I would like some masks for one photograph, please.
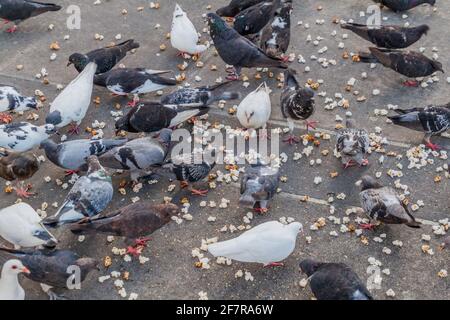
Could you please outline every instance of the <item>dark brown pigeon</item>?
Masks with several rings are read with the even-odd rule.
[[[356,273],[348,266],[342,263],[323,263],[314,261],[310,259],[306,259],[300,263],[300,268],[302,272],[306,273],[309,278],[311,290],[318,300],[373,300],[373,297]]]
[[[423,4],[429,4],[433,6],[435,5],[436,1],[437,0],[372,0],[375,2],[380,3],[380,5],[385,6],[392,10],[392,11],[399,12],[406,11],[416,7]]]

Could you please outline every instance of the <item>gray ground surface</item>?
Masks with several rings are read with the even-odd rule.
[[[71,233],[61,229],[55,232],[61,240],[60,248],[69,248],[83,255],[101,259],[108,255],[113,257],[113,266],[90,275],[80,290],[63,292],[68,299],[121,299],[111,279],[101,284],[96,278],[114,271],[130,271],[130,278],[124,286],[128,294],[137,293],[140,299],[198,299],[200,291],[207,292],[209,299],[309,299],[313,296],[308,288],[300,288],[299,281],[305,277],[297,270],[300,259],[311,257],[326,261],[344,262],[352,266],[362,279],[367,279],[368,258],[373,257],[382,262],[382,269],[390,269],[390,275],[383,274],[381,289],[372,291],[376,299],[387,299],[386,291],[391,288],[396,294],[395,299],[450,299],[449,278],[439,278],[438,273],[442,268],[449,271],[449,252],[437,249],[443,238],[434,235],[429,223],[419,230],[398,226],[384,226],[375,231],[363,231],[370,244],[364,245],[354,233],[339,233],[340,226],[328,221],[326,226],[317,232],[308,229],[319,217],[329,217],[329,206],[325,201],[331,193],[346,193],[346,200],[335,200],[336,217],[344,217],[346,208],[359,205],[357,186],[353,184],[365,173],[383,172],[381,181],[390,185],[395,181],[385,173],[401,162],[404,167],[401,182],[410,186],[412,203],[422,199],[426,205],[414,214],[419,218],[434,222],[450,217],[449,180],[445,178],[438,184],[433,182],[437,168],[447,162],[436,158],[434,164],[418,170],[408,170],[406,156],[400,161],[388,156],[383,165],[378,163],[379,154],[372,154],[369,168],[343,171],[337,159],[330,155],[322,157],[320,153],[323,149],[333,150],[333,141],[323,141],[311,156],[294,162],[293,153],[302,151],[303,145],[281,147],[289,157],[281,172],[290,179],[281,185],[283,192],[276,196],[268,215],[254,217],[251,226],[283,217],[291,217],[305,224],[305,235],[299,237],[296,250],[285,262],[285,267],[273,269],[235,262],[230,266],[217,265],[211,256],[211,269],[205,270],[196,268],[190,250],[200,247],[202,239],[217,237],[222,240],[237,236],[240,232],[218,232],[225,225],[241,225],[247,210],[237,207],[238,189],[233,185],[220,184],[204,200],[220,202],[223,197],[232,201],[227,209],[199,207],[200,199],[178,191],[167,193],[169,182],[147,185],[136,196],[130,188],[126,197],[117,192],[108,210],[128,204],[134,196],[160,203],[164,196],[172,196],[177,203],[184,196],[190,197],[193,220],[170,224],[154,234],[148,248],[143,254],[151,259],[142,265],[137,261],[127,262],[111,253],[112,247],[125,247],[120,238],[108,245],[105,236],[88,236],[81,244]],[[0,83],[15,85],[30,96],[37,88],[45,93],[47,100],[37,123],[43,123],[49,102],[57,95],[56,84],[67,84],[77,75],[76,70],[66,67],[67,57],[74,52],[85,52],[107,45],[120,32],[122,39],[135,38],[142,47],[122,61],[127,66],[177,70],[176,65],[182,62],[165,36],[170,29],[174,0],[162,1],[160,10],[150,9],[148,1],[107,1],[95,7],[92,1],[59,1],[65,8],[71,4],[78,4],[82,11],[81,30],[67,30],[65,26],[66,15],[64,11],[44,15],[27,21],[20,26],[20,32],[13,35],[0,32]],[[369,43],[331,23],[334,17],[364,22],[358,15],[372,2],[351,0],[332,1],[294,0],[292,38],[289,53],[302,54],[307,65],[294,62],[290,66],[299,71],[299,79],[303,84],[308,78],[325,80],[318,91],[326,91],[329,98],[340,91],[350,102],[350,109],[354,118],[372,133],[377,125],[383,129],[382,134],[392,142],[385,148],[403,155],[412,146],[420,143],[422,134],[386,124],[386,118],[374,116],[374,108],[386,109],[388,104],[410,107],[449,102],[450,96],[446,76],[439,74],[440,81],[425,88],[403,88],[400,76],[379,66],[371,71],[369,66],[342,59],[343,50],[337,47],[341,40],[349,52],[365,48]],[[408,21],[413,25],[427,23],[432,29],[414,48],[426,47],[425,53],[431,57],[433,47],[439,48],[439,59],[447,71],[450,67],[447,27],[450,23],[450,3],[439,0],[435,12],[429,7],[421,7],[409,12],[407,18],[384,10],[382,15],[390,18],[384,23],[401,24]],[[66,179],[63,171],[46,161],[42,168],[30,181],[38,195],[27,200],[34,208],[39,208],[43,202],[62,202],[67,192],[54,184],[55,178]],[[125,105],[126,99],[112,99],[106,90],[95,88],[93,96],[102,98],[100,105],[92,104],[82,126],[90,126],[94,120],[106,121],[105,136],[113,136],[114,122],[110,114],[116,102]],[[211,84],[219,77],[225,77],[224,64],[211,48],[201,58],[206,67],[199,69],[192,62],[186,72],[188,82],[195,86],[194,76],[202,77],[200,84]],[[204,28],[203,16],[209,3],[214,11],[228,1],[179,0],[180,5],[186,10],[199,31]],[[318,131],[327,130],[334,132],[336,114],[344,118],[346,110],[339,108],[329,112],[324,109],[325,98],[316,96],[317,110],[313,118],[320,122]],[[282,118],[279,108],[279,90],[274,79],[267,79],[273,91],[271,128],[278,127]],[[324,57],[337,60],[337,65],[324,68],[309,58],[325,45],[329,48]],[[22,280],[28,299],[47,299],[37,284]],[[251,84],[247,89],[238,81],[230,87],[246,95],[263,80],[254,80],[255,69],[243,71],[251,78]],[[238,127],[238,122],[225,111],[217,110],[211,116],[212,120]],[[354,89],[367,97],[367,101],[360,103],[353,94],[345,91],[346,82],[352,77],[358,79]],[[435,255],[422,253],[422,234],[431,235],[430,245]],[[34,77],[44,66],[49,73],[50,85],[45,85]],[[16,196],[1,192],[0,207],[8,206],[16,202]],[[50,44],[57,40],[61,46],[55,61],[50,61]],[[247,270],[254,276],[254,282],[234,277],[237,270]],[[318,35],[324,38],[317,47],[305,41],[309,33],[314,40]],[[321,165],[309,166],[309,160],[320,158],[324,161]],[[304,194],[321,201],[300,202]],[[438,142],[450,149],[448,138],[437,138]],[[386,237],[381,244],[372,239],[384,233]],[[313,182],[315,176],[323,177],[323,183],[317,186]],[[102,42],[94,40],[95,32],[105,36]],[[402,240],[403,248],[392,245],[393,240]],[[338,171],[340,176],[332,180],[328,173]],[[296,134],[305,134],[303,125],[299,124]],[[389,256],[381,251],[385,246],[393,250]],[[114,177],[115,188],[125,177]],[[210,64],[218,65],[218,71],[209,71]],[[52,215],[57,209],[50,206],[46,214]],[[159,46],[164,43],[169,48],[160,53]],[[373,96],[372,89],[380,89],[381,95]],[[209,215],[217,217],[216,222],[207,222]],[[362,81],[361,74],[368,71],[368,79]],[[53,31],[48,31],[47,26],[52,23],[56,26]],[[324,19],[324,25],[316,25],[316,19]],[[303,73],[306,65],[311,67],[311,73]],[[52,183],[43,181],[46,176],[52,176]],[[22,71],[15,70],[18,64],[25,66]],[[310,244],[306,243],[305,236],[313,237]],[[209,40],[209,36],[202,32],[202,40]],[[14,116],[15,120],[24,120],[26,116]],[[342,40],[343,33],[349,33],[348,39]],[[330,235],[331,230],[338,232],[338,237]],[[70,40],[64,41],[65,34],[70,34]],[[141,13],[136,9],[141,6],[146,7]],[[337,31],[337,37],[330,36],[333,30]],[[123,9],[129,10],[127,15],[122,14]],[[320,5],[324,8],[320,11],[315,9]],[[155,96],[150,94],[146,98],[151,99]]]

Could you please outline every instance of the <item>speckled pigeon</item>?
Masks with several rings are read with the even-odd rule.
[[[56,132],[54,125],[48,124],[40,126],[36,126],[27,122],[19,122],[4,125],[0,125],[0,147],[18,152],[23,152],[28,151],[40,145],[42,141],[47,139]]]
[[[27,97],[20,94],[17,89],[11,86],[0,85],[0,112],[6,112],[4,111],[12,112],[16,112],[25,111],[29,109],[38,109],[38,101],[33,97]],[[11,121],[11,116],[6,114],[0,113],[0,123],[7,123]]]
[[[400,12],[409,10],[423,4],[429,4],[433,6],[435,5],[436,1],[437,0],[372,0],[375,2],[379,3],[383,6],[385,6],[392,10],[396,12]]]
[[[321,263],[307,258],[300,263],[300,268],[309,278],[311,289],[316,299],[321,300],[373,300],[373,297],[357,274],[347,265],[342,263]]]
[[[347,119],[346,124],[346,129],[343,129],[338,132],[336,140],[336,149],[341,155],[341,160],[343,165],[347,168],[354,165],[365,166],[369,165],[369,161],[365,158],[368,153],[370,149],[370,139],[368,134],[366,130],[356,128],[356,122],[352,119]]]

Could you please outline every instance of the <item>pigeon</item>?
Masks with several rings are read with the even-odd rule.
[[[405,110],[397,109],[394,111],[400,114],[399,115],[388,117],[394,124],[418,131],[424,131],[425,135],[424,139],[426,146],[435,151],[441,149],[441,146],[431,143],[431,138],[433,135],[437,135],[444,132],[450,128],[450,103],[442,106],[432,106],[432,105],[422,108],[414,108]]]
[[[234,28],[239,34],[244,36],[259,33],[269,22],[275,14],[275,11],[280,8],[281,4],[281,0],[275,0],[273,1],[268,1],[257,4],[244,10],[235,16]]]
[[[37,158],[34,154],[28,153],[17,153],[5,151],[5,156],[0,158],[0,177],[8,181],[13,181],[17,180],[22,181],[31,178],[39,169],[39,162]],[[33,194],[28,192],[29,187],[23,187],[23,185],[18,185],[15,189],[18,196],[23,198],[27,198]]]
[[[311,289],[316,299],[321,300],[373,300],[373,297],[356,273],[347,265],[343,263],[321,263],[307,258],[300,263],[300,268],[309,278]]]
[[[162,77],[161,75],[172,71],[163,71],[139,68],[119,68],[103,74],[95,76],[94,80],[95,84],[106,88],[115,95],[120,96],[124,96],[131,94],[134,96],[133,101],[128,104],[130,107],[134,107],[139,100],[139,95],[161,90],[169,86],[175,86],[177,82],[175,79]]]
[[[258,160],[257,164],[253,164],[245,170],[245,173],[241,180],[239,204],[244,207],[252,209],[262,214],[268,212],[268,203],[275,195],[279,186],[280,174],[279,169],[264,164]]]
[[[405,27],[392,25],[382,26],[370,26],[353,23],[342,23],[341,28],[350,30],[359,36],[375,44],[377,47],[391,49],[398,49],[407,48],[419,40],[424,34],[426,35],[429,30],[429,26],[424,24],[416,27]]]
[[[364,176],[362,179],[360,197],[362,206],[369,218],[386,224],[404,224],[412,228],[420,228],[420,223],[411,215],[407,206],[393,188],[389,187],[384,187],[372,177],[368,176]],[[376,225],[368,224],[362,224],[360,228],[367,229],[371,229]]]
[[[283,224],[277,221],[270,221],[261,224],[245,232],[238,237],[230,240],[211,244],[208,245],[208,250],[214,257],[223,257],[242,262],[255,263],[260,263],[266,266],[282,266],[280,262],[287,258],[295,249],[297,236],[303,229],[302,223],[294,222],[288,225]]]
[[[227,6],[220,8],[216,11],[217,15],[225,17],[234,17],[239,13],[248,8],[262,2],[266,2],[268,0],[231,0],[230,4]]]
[[[280,99],[281,99],[281,109],[283,116],[287,120],[290,132],[289,137],[283,141],[291,144],[300,142],[300,139],[293,135],[294,128],[294,124],[293,120],[306,120],[306,126],[307,130],[311,128],[315,129],[316,122],[307,120],[312,116],[315,110],[314,91],[309,88],[301,88],[295,76],[296,72],[292,69],[288,69],[285,73],[284,86]]]
[[[132,109],[124,116],[118,120],[115,126],[118,133],[121,130],[134,133],[142,132],[149,133],[158,132],[165,128],[172,128],[192,118],[206,114],[210,110],[201,103],[192,105],[163,105],[157,102],[146,102],[144,103],[139,103],[136,107]]]
[[[155,168],[155,174],[161,174],[168,173],[172,175],[176,180],[180,181],[181,188],[185,188],[189,187],[189,184],[198,182],[208,177],[211,171],[216,166],[216,151],[215,148],[209,156],[204,152],[199,152],[177,155],[165,161],[165,163],[159,168]],[[192,188],[189,190],[195,195],[206,196],[209,190],[200,190]]]
[[[86,67],[55,99],[51,104],[50,111],[46,118],[46,124],[52,124],[59,129],[73,123],[73,127],[69,132],[79,134],[79,126],[84,118],[90,105],[93,89],[93,81],[97,66],[95,62],[90,62]]]
[[[198,32],[193,24],[190,20],[187,15],[177,3],[173,15],[173,19],[171,28],[170,39],[172,47],[180,51],[178,55],[183,57],[187,54],[196,56],[198,58],[200,54],[206,50],[207,46],[198,44],[199,38]]]
[[[63,142],[58,144],[49,138],[41,143],[41,147],[45,152],[48,159],[57,166],[69,170],[65,173],[69,175],[76,173],[81,169],[85,169],[87,158],[92,155],[99,156],[114,148],[115,147],[123,145],[129,140],[125,139],[97,139],[99,140],[82,139]]]
[[[66,198],[64,202],[55,215],[47,218],[43,222],[45,226],[56,227],[67,224],[77,222],[87,217],[95,216],[103,211],[108,205],[112,199],[114,190],[113,189],[111,177],[107,172],[100,164],[97,156],[90,156],[87,160],[89,167],[87,175],[80,177],[75,183]]]
[[[246,96],[239,105],[237,109],[236,115],[239,121],[243,127],[257,129],[261,128],[265,129],[267,121],[270,119],[271,111],[270,89],[268,88],[266,83],[264,81],[257,89]]]
[[[380,5],[385,6],[392,10],[392,11],[399,12],[406,11],[423,4],[429,4],[433,6],[435,5],[436,1],[437,0],[372,0],[375,2],[380,3]]]
[[[42,225],[42,220],[38,214],[30,205],[23,202],[19,203],[0,210],[0,236],[9,242],[13,244],[15,248],[26,247],[34,247],[43,245],[47,247],[54,247],[58,242],[56,238]]]
[[[114,169],[129,170],[133,181],[137,181],[139,179],[150,175],[151,173],[150,167],[153,166],[162,164],[166,158],[171,140],[172,130],[168,129],[162,129],[159,135],[158,140],[148,137],[139,138],[128,142],[124,145],[111,150],[99,157],[99,160],[102,165],[108,168]]]
[[[270,67],[287,69],[287,65],[278,59],[269,57],[259,48],[249,40],[242,36],[235,30],[227,25],[219,16],[213,13],[209,13],[207,15],[210,28],[210,34],[213,40],[218,53],[225,63],[232,66],[232,68],[228,68],[229,73],[228,80],[238,80],[242,68]]]
[[[428,76],[438,71],[445,73],[440,62],[430,59],[418,52],[410,51],[404,51],[385,49],[381,49],[370,47],[370,53],[359,53],[358,55],[361,62],[372,63],[380,63],[384,66],[389,68],[409,78],[415,78]],[[403,83],[406,86],[417,86],[419,82],[410,80]]]
[[[30,150],[37,146],[39,146],[42,141],[47,139],[56,132],[54,125],[48,124],[40,126],[36,126],[32,124],[25,122],[20,122],[8,124],[0,125],[0,148],[10,149],[17,152],[25,152]]]
[[[141,201],[128,205],[113,212],[100,215],[99,216],[85,219],[76,224],[70,225],[70,230],[76,234],[102,233],[104,234],[125,237],[126,243],[130,244],[134,241],[135,247],[128,247],[128,253],[139,254],[143,248],[150,239],[146,237],[170,222],[172,217],[181,213],[180,209],[175,204],[154,204],[149,201]]]
[[[25,111],[29,109],[38,109],[38,101],[33,97],[27,97],[20,94],[17,89],[11,86],[0,85],[0,123],[9,123],[12,119],[10,115],[2,113],[6,111],[11,112],[16,112]]]
[[[43,290],[49,296],[51,300],[57,300],[61,298],[50,289],[54,288],[67,289],[69,283],[76,285],[75,281],[83,282],[87,276],[92,270],[97,269],[98,262],[94,259],[85,257],[80,257],[74,252],[67,250],[51,250],[45,249],[37,250],[27,249],[17,250],[0,247],[0,251],[8,254],[21,262],[29,272],[25,273],[25,277],[35,282],[40,283]],[[79,274],[72,273],[75,271],[80,271]]]
[[[82,72],[87,65],[91,62],[95,62],[98,66],[95,74],[100,74],[105,73],[111,70],[117,64],[126,57],[127,53],[132,50],[140,47],[139,43],[135,42],[135,40],[131,39],[116,45],[108,47],[95,50],[88,53],[87,54],[75,53],[70,56],[67,66],[69,66],[73,64],[78,72]]]
[[[217,101],[224,100],[233,100],[240,99],[241,96],[239,92],[224,92],[219,94],[216,91],[231,82],[224,82],[211,86],[204,86],[196,88],[190,88],[184,87],[165,96],[161,100],[161,104],[168,105],[180,105],[197,104],[201,104],[206,107]]]
[[[29,18],[34,17],[47,12],[52,11],[59,11],[62,7],[58,5],[49,3],[44,3],[36,2],[28,0],[0,0],[0,19],[5,20],[5,25],[12,21],[15,25],[7,30],[8,33],[14,33],[17,29],[17,25],[23,21]]]
[[[341,159],[342,163],[345,167],[345,169],[351,166],[357,165],[362,166],[366,166],[370,163],[365,157],[368,153],[370,149],[370,139],[368,134],[366,130],[356,128],[356,122],[352,119],[347,119],[346,124],[346,128],[339,131],[337,135],[336,149],[341,155]]]
[[[288,49],[290,43],[291,29],[292,0],[285,0],[280,7],[276,9],[275,14],[261,32],[260,46],[267,56],[280,59],[287,63],[289,57],[284,55]]]
[[[3,266],[1,271],[0,280],[0,301],[23,300],[25,299],[25,291],[21,286],[18,279],[18,275],[21,273],[29,274],[30,272],[22,263],[22,262],[16,259],[8,260]]]

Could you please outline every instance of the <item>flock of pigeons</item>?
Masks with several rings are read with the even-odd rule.
[[[51,298],[58,298],[51,288],[65,288],[67,281],[67,266],[78,265],[82,271],[82,280],[98,265],[94,259],[80,257],[72,251],[55,249],[58,241],[47,228],[66,226],[74,234],[100,233],[125,237],[129,254],[139,255],[149,239],[144,238],[171,221],[181,210],[174,204],[157,205],[141,201],[108,213],[103,212],[113,198],[114,190],[108,169],[128,170],[134,182],[156,173],[167,174],[179,181],[183,188],[207,178],[215,165],[216,150],[212,150],[213,160],[197,164],[191,161],[176,161],[170,157],[172,128],[209,112],[211,104],[217,101],[241,99],[240,93],[221,90],[231,82],[239,79],[242,68],[274,68],[285,69],[280,105],[290,130],[286,143],[296,143],[300,140],[293,135],[294,121],[305,120],[308,128],[314,128],[314,121],[307,121],[314,113],[314,90],[300,86],[293,69],[288,68],[286,53],[290,42],[292,0],[232,0],[229,5],[207,15],[212,40],[220,57],[228,66],[228,82],[204,87],[179,89],[162,97],[159,102],[140,102],[138,96],[178,84],[176,79],[164,76],[172,71],[137,68],[114,68],[129,52],[138,48],[139,44],[132,40],[84,54],[76,53],[70,56],[69,61],[80,73],[52,102],[45,125],[38,126],[25,122],[11,123],[11,116],[5,112],[0,119],[7,124],[0,125],[0,147],[4,148],[0,162],[0,176],[9,181],[20,181],[15,188],[18,195],[27,199],[31,194],[23,182],[39,171],[39,162],[32,152],[37,146],[44,150],[47,158],[56,166],[66,169],[68,173],[85,172],[75,183],[55,215],[42,220],[32,207],[23,202],[0,210],[0,236],[13,245],[14,249],[0,248],[12,257],[3,267],[0,280],[0,299],[25,299],[25,293],[18,281],[19,272],[41,285]],[[429,30],[428,26],[408,27],[390,26],[372,27],[345,22],[340,25],[376,45],[358,55],[361,62],[379,63],[409,78],[424,77],[443,70],[441,64],[417,52],[399,50],[407,47],[419,40]],[[258,225],[234,239],[208,245],[211,255],[276,267],[294,251],[297,237],[302,230],[302,224],[298,222],[288,224],[272,221]],[[57,143],[52,138],[62,128],[71,125],[70,133],[76,134],[89,109],[94,85],[106,88],[115,95],[133,95],[129,112],[115,123],[117,132],[146,133],[142,137],[131,140],[124,138],[90,140],[82,139]],[[371,295],[357,275],[346,265],[305,260],[300,263],[300,269],[308,275],[313,292],[318,299],[372,299]],[[372,220],[389,224],[404,224],[417,229],[419,225],[394,189],[380,185],[374,178],[365,175],[362,179],[360,196],[362,207]],[[241,205],[265,214],[279,186],[280,174],[278,169],[259,161],[246,169],[241,181]],[[430,142],[430,137],[450,129],[450,105],[400,110],[391,120],[396,124],[425,132],[426,145],[434,150],[440,148]],[[346,168],[353,165],[368,166],[369,136],[366,130],[357,128],[354,121],[348,119],[346,128],[339,132],[335,146]],[[265,128],[271,113],[270,88],[264,83],[245,97],[238,106],[236,115],[242,126],[248,129]],[[198,56],[210,46],[201,44],[196,29],[180,6],[175,5],[170,42],[184,56]],[[0,18],[15,24],[8,32],[15,32],[19,22],[45,12],[60,10],[60,6],[23,0],[0,0]],[[12,86],[0,85],[0,112],[21,111],[38,108],[39,104],[34,97],[24,97]],[[395,11],[405,11],[423,3],[435,4],[435,0],[378,0],[381,4]],[[204,196],[208,191],[191,188],[192,194]],[[182,156],[193,160],[194,154]],[[411,80],[406,85],[416,85]],[[372,228],[372,224],[360,227]]]

